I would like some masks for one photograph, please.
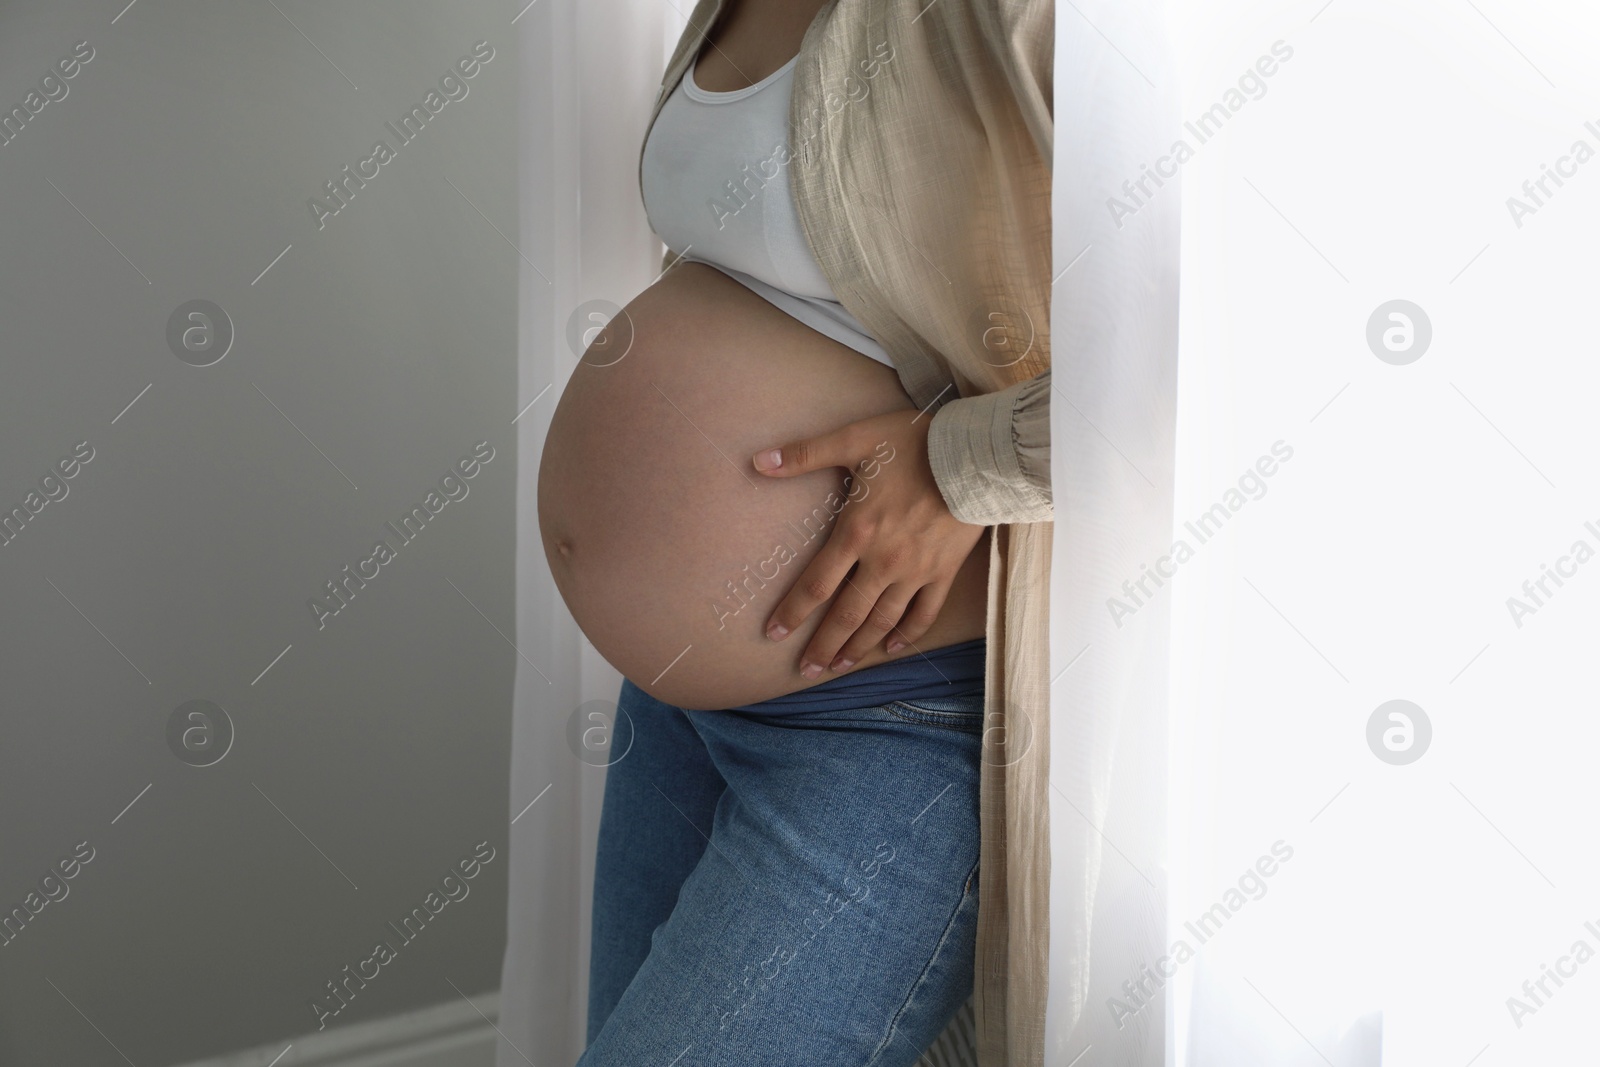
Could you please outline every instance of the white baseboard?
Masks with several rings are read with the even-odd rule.
[[[498,1021],[499,991],[477,995],[470,1004],[461,998],[398,1015],[344,1026],[181,1065],[175,1067],[390,1067],[494,1067],[496,1034],[491,1023]]]

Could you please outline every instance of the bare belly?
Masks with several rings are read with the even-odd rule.
[[[569,610],[589,641],[621,673],[657,699],[695,710],[750,704],[818,684],[798,674],[800,655],[826,613],[825,605],[781,643],[763,636],[770,614],[832,532],[847,486],[842,468],[777,480],[756,473],[749,458],[757,450],[895,410],[916,410],[891,369],[813,331],[712,267],[680,263],[632,301],[594,341],[561,395],[545,444],[537,489],[541,536],[554,580]],[[888,656],[879,642],[852,670],[984,635],[989,540],[986,533],[963,564],[936,623],[913,647]],[[861,498],[864,475],[857,473],[848,493]]]

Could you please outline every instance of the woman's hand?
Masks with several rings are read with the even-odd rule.
[[[845,467],[851,474],[848,498],[825,545],[796,580],[767,623],[766,636],[782,641],[837,592],[838,598],[800,658],[801,675],[816,680],[824,670],[845,671],[888,634],[886,650],[891,653],[918,640],[936,620],[958,571],[986,528],[961,522],[950,513],[936,484],[927,455],[927,438],[931,417],[902,410],[849,424],[828,434],[761,451],[752,458],[757,470],[769,477],[789,477],[831,467]]]

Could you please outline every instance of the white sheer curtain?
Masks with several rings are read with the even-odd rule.
[[[1167,1061],[1166,1020],[1158,1003],[1129,1017],[1115,1017],[1106,1007],[1144,963],[1156,961],[1166,940],[1167,599],[1136,594],[1131,613],[1112,614],[1107,599],[1124,598],[1124,581],[1150,583],[1143,569],[1168,550],[1171,530],[1177,378],[1179,187],[1174,177],[1158,187],[1143,168],[1169,149],[1177,122],[1177,89],[1160,0],[1076,0],[1057,6],[1055,72],[1054,242],[1052,447],[1055,512],[1051,601],[1051,835],[1050,970],[1045,1063],[1157,1067]],[[1123,187],[1142,180],[1150,196]],[[1132,209],[1112,213],[1112,197]]]
[[[594,847],[605,771],[580,762],[567,744],[568,719],[585,700],[614,700],[621,679],[584,641],[553,586],[538,535],[535,488],[542,445],[555,403],[576,361],[566,339],[568,316],[592,298],[624,304],[656,276],[661,247],[647,226],[636,183],[637,151],[668,52],[687,16],[665,0],[538,0],[517,19],[521,60],[519,248],[524,256],[520,282],[519,407],[536,400],[518,419],[517,673],[515,682],[511,793],[510,902],[502,984],[497,1067],[569,1065],[582,1053],[585,1037],[588,938]]]

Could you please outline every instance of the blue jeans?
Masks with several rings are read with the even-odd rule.
[[[818,1067],[910,1067],[972,992],[979,853],[978,797],[983,708],[981,695],[922,698],[848,710],[763,715],[731,711],[690,711],[659,702],[625,680],[617,706],[632,721],[632,747],[608,769],[597,854],[586,1050],[578,1067]]]

